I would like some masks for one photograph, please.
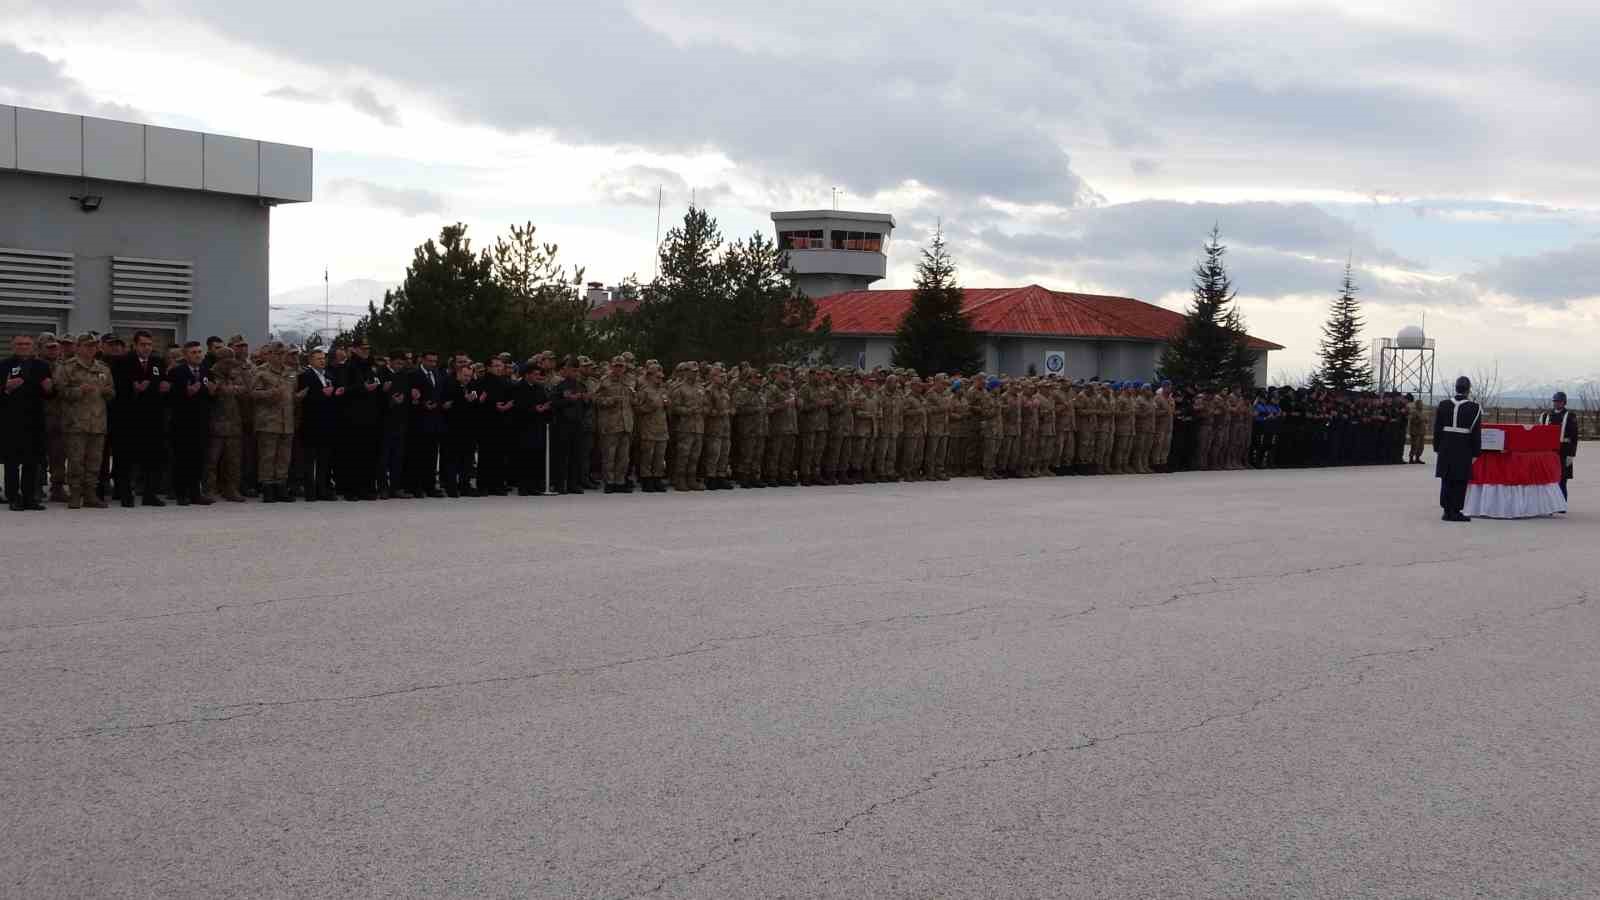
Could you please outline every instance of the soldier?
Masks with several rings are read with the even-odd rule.
[[[244,502],[246,498],[240,493],[242,423],[239,408],[239,398],[250,388],[240,381],[240,368],[231,348],[221,345],[214,351],[210,374],[213,385],[213,393],[205,471],[205,479],[219,497],[230,502]]]
[[[1440,503],[1443,510],[1442,520],[1449,522],[1471,522],[1463,511],[1474,459],[1481,453],[1481,410],[1478,403],[1468,399],[1472,381],[1463,376],[1456,380],[1454,398],[1441,401],[1434,420],[1433,439],[1436,456],[1436,477],[1441,480]]]
[[[1015,477],[1025,478],[1034,476],[1034,467],[1040,440],[1040,415],[1037,383],[1029,377],[1020,383],[1019,413],[1020,427],[1017,449],[1017,459],[1013,467]]]
[[[732,395],[727,383],[727,372],[721,364],[713,364],[709,370],[709,382],[705,389],[706,407],[706,429],[702,454],[702,478],[709,490],[731,490],[733,486],[730,480],[731,472],[730,454],[731,450],[732,421],[734,410]]]
[[[749,488],[764,487],[762,473],[768,424],[768,415],[762,375],[759,370],[750,369],[743,372],[739,385],[733,396],[740,457],[737,473],[741,487]]]
[[[1408,402],[1407,417],[1410,445],[1408,462],[1412,464],[1424,464],[1423,455],[1429,414],[1429,410],[1423,400],[1408,393],[1404,396]]]
[[[240,493],[247,498],[258,496],[257,483],[257,448],[254,435],[253,408],[251,393],[256,365],[252,358],[248,341],[240,333],[229,337],[225,343],[232,352],[236,368],[236,377],[243,389],[237,398],[241,424],[240,444],[241,448],[241,462]]]
[[[850,484],[859,484],[873,479],[872,453],[877,445],[878,409],[878,397],[872,386],[872,381],[866,373],[856,372],[850,394],[850,413],[856,430],[850,440]]]
[[[77,509],[85,507],[104,509],[108,504],[95,493],[107,426],[107,404],[114,396],[115,386],[109,367],[95,357],[97,346],[92,335],[84,334],[76,343],[74,356],[58,365],[54,378],[54,394],[60,398],[59,411],[62,418],[65,465],[73,480],[68,493],[68,508]]]
[[[1561,470],[1559,487],[1564,499],[1568,497],[1568,481],[1573,477],[1573,465],[1572,460],[1576,453],[1580,438],[1578,419],[1567,408],[1567,397],[1564,391],[1558,391],[1553,394],[1551,409],[1540,414],[1540,424],[1556,425],[1559,431],[1560,443],[1557,451]]]
[[[1194,452],[1190,467],[1196,470],[1206,470],[1211,468],[1211,456],[1214,432],[1213,397],[1203,392],[1196,395],[1192,405],[1194,420]]]
[[[625,381],[626,362],[620,355],[611,360],[608,373],[594,388],[594,406],[596,414],[596,425],[600,440],[600,450],[604,493],[629,493],[632,489],[626,482],[629,450],[627,420],[632,417],[633,393]]]
[[[640,454],[638,469],[643,492],[665,492],[662,480],[665,475],[665,449],[669,436],[666,410],[667,396],[663,383],[663,372],[658,362],[652,359],[645,362],[643,376],[634,392],[635,422],[640,441]]]
[[[1097,442],[1099,430],[1099,411],[1094,390],[1094,385],[1085,385],[1078,394],[1075,405],[1076,431],[1075,437],[1076,447],[1076,464],[1080,474],[1092,474],[1098,458]]]
[[[797,395],[800,414],[800,441],[798,460],[800,483],[807,486],[818,484],[823,481],[822,464],[827,442],[831,396],[831,372],[825,368],[805,369]]]
[[[904,391],[900,376],[892,372],[884,372],[881,377],[879,392],[877,437],[875,443],[875,469],[879,481],[898,481],[897,470],[900,436],[903,429]]]
[[[1124,466],[1126,472],[1134,474],[1150,474],[1147,463],[1153,441],[1154,421],[1154,410],[1147,398],[1148,388],[1141,384],[1129,386],[1127,399],[1131,413],[1131,423],[1132,429],[1128,459]]]
[[[927,480],[923,471],[927,438],[927,409],[923,399],[927,385],[913,373],[907,379],[901,402],[901,431],[898,466],[897,471],[901,480],[909,482]]]
[[[1155,427],[1151,454],[1148,464],[1153,471],[1166,472],[1171,449],[1175,414],[1175,409],[1170,390],[1170,384],[1166,384],[1154,398]]]
[[[989,378],[984,383],[974,383],[969,400],[969,419],[974,424],[974,442],[978,444],[979,458],[977,469],[985,479],[992,480],[1000,477],[998,470],[1000,444],[1003,432],[1001,404],[998,394],[1002,384],[998,378]]]
[[[287,485],[294,427],[294,398],[297,376],[288,363],[284,346],[275,340],[263,348],[264,366],[257,368],[250,394],[254,405],[262,502],[294,502]]]
[[[1075,470],[1076,454],[1076,402],[1072,386],[1064,382],[1058,382],[1054,392],[1054,400],[1056,407],[1058,442],[1054,474],[1061,476],[1072,474]]]
[[[1096,407],[1099,414],[1096,418],[1098,432],[1095,441],[1097,471],[1103,474],[1109,473],[1112,469],[1115,427],[1115,397],[1110,383],[1102,382],[1096,386]]]
[[[826,448],[822,468],[822,483],[826,485],[837,485],[848,481],[850,465],[850,448],[854,427],[853,412],[849,404],[851,368],[841,367],[831,373],[826,388],[829,403],[827,409],[828,428]]]
[[[942,465],[946,480],[953,476],[969,475],[967,447],[970,436],[970,426],[965,391],[969,389],[972,382],[958,374],[949,380],[945,394],[945,404],[948,420],[945,458]]]
[[[52,502],[67,502],[66,487],[64,435],[61,410],[62,396],[57,390],[45,399],[45,413],[47,474],[49,478],[48,499]],[[53,332],[43,332],[38,337],[36,344],[37,355],[51,370],[53,380],[58,380],[58,370],[64,361],[62,345]],[[45,485],[41,482],[38,487],[41,501],[45,496]]]
[[[1052,471],[1056,468],[1058,451],[1057,436],[1057,407],[1053,393],[1054,385],[1053,376],[1035,386],[1034,400],[1038,422],[1035,443],[1030,462],[1029,477],[1040,477],[1048,470]]]
[[[936,481],[949,481],[948,468],[950,420],[952,405],[949,376],[942,372],[934,375],[922,397],[926,420],[926,439],[923,470],[925,480]]]
[[[699,366],[694,360],[677,364],[674,374],[675,383],[667,396],[673,416],[673,429],[674,453],[671,463],[673,489],[680,492],[706,490],[698,474],[705,429],[705,396],[699,382]]]
[[[583,403],[583,424],[579,442],[578,453],[582,475],[583,487],[587,489],[598,489],[601,485],[593,479],[599,468],[598,439],[598,415],[592,399],[585,399]],[[578,360],[580,381],[584,384],[586,397],[592,398],[599,386],[601,374],[595,362],[586,356],[579,356]]]
[[[790,377],[789,367],[776,363],[768,369],[769,380],[764,394],[768,415],[768,423],[764,472],[767,486],[792,486],[796,484],[795,456],[799,430],[798,403]]]

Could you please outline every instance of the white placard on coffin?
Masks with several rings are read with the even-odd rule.
[[[1505,433],[1499,429],[1492,429],[1486,428],[1481,431],[1481,450],[1486,451],[1505,451]]]

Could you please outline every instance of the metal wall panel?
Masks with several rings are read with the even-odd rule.
[[[146,181],[151,184],[194,189],[200,189],[204,187],[203,158],[203,141],[200,133],[146,125]]]
[[[213,191],[257,196],[259,189],[260,163],[258,142],[252,140],[204,134],[204,189]]]
[[[83,164],[85,177],[120,181],[141,182],[145,179],[145,129],[142,125],[117,121],[85,117],[83,121]]]
[[[19,108],[16,114],[17,152],[17,167],[34,172],[75,176],[82,175],[82,126],[80,117],[47,111]]]
[[[274,199],[307,202],[313,200],[313,161],[311,148],[265,142],[260,142],[260,195]]]
[[[16,165],[16,134],[15,130],[16,112],[16,107],[0,105],[0,169],[13,169]]]

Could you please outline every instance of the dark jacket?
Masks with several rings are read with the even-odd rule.
[[[166,372],[166,379],[171,385],[166,398],[172,411],[172,428],[175,433],[187,436],[209,435],[210,412],[213,399],[209,384],[208,373],[196,365],[192,370],[187,363],[180,363]],[[199,389],[191,395],[188,389],[193,385],[200,385]],[[153,392],[158,389],[153,385],[147,392]]]
[[[564,427],[574,427],[582,424],[585,401],[574,396],[569,396],[583,393],[587,388],[582,379],[568,378],[559,382],[554,390],[554,420],[557,425]]]
[[[305,391],[302,407],[302,419],[298,433],[305,446],[324,447],[332,444],[337,434],[343,397],[328,396],[323,393],[324,383],[310,367],[301,372],[297,382],[296,392]],[[337,385],[331,374],[325,373],[328,386],[337,390]]]
[[[435,369],[430,372],[420,366],[411,371],[409,389],[417,391],[419,395],[410,402],[411,429],[415,432],[433,435],[443,434],[445,430],[443,403],[445,391],[450,380],[442,371]]]
[[[162,422],[161,413],[167,401],[167,396],[159,392],[159,384],[165,379],[164,362],[153,353],[147,360],[141,361],[131,352],[113,361],[111,366],[115,390],[115,396],[111,408],[115,431],[125,434],[131,431],[157,432]],[[142,381],[150,382],[148,388],[143,393],[135,392],[134,385]]]
[[[343,367],[337,384],[346,390],[341,403],[344,421],[353,429],[370,429],[376,427],[381,418],[387,400],[377,380],[377,374],[370,361],[353,355]],[[378,389],[371,391],[366,390],[369,385],[377,385]]]
[[[1481,451],[1481,410],[1476,402],[1459,397],[1441,401],[1436,414],[1433,432],[1433,441],[1436,452],[1436,477],[1449,481],[1470,481],[1473,461]]]
[[[524,450],[542,450],[545,445],[545,432],[552,419],[551,411],[540,411],[538,407],[550,402],[549,393],[544,385],[538,382],[530,383],[525,379],[514,385],[511,393],[513,404],[512,414],[517,432],[519,446]]]
[[[45,453],[45,381],[51,378],[50,364],[36,357],[27,360],[13,356],[6,359],[0,372],[0,456],[13,461],[33,461]],[[10,393],[3,392],[3,384],[14,378],[20,378],[23,383]]]

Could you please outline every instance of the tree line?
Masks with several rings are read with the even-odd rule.
[[[595,319],[584,292],[584,268],[561,265],[558,245],[539,240],[534,224],[514,225],[488,247],[475,249],[465,224],[453,223],[415,249],[401,286],[391,289],[339,338],[346,341],[364,339],[378,346],[462,352],[479,359],[507,350],[518,360],[544,348],[605,358],[627,349],[670,366],[683,360],[718,360],[763,365],[774,362],[827,361],[831,321],[817,318],[817,305],[797,288],[784,251],[761,231],[728,242],[709,212],[692,206],[659,246],[659,273],[648,283],[626,278],[612,299],[630,301]],[[1185,325],[1169,342],[1155,376],[1209,389],[1254,386],[1255,353],[1249,347],[1219,227],[1213,227],[1193,272]],[[922,373],[973,373],[982,368],[981,342],[967,313],[955,263],[940,229],[921,251],[912,302],[895,335],[892,364]],[[1370,389],[1374,378],[1359,337],[1363,323],[1349,264],[1325,326],[1313,385],[1342,390]]]

